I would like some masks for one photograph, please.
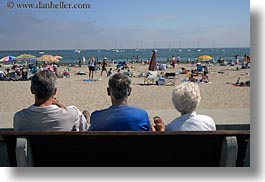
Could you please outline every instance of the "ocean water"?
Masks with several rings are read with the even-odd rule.
[[[74,64],[78,63],[79,59],[84,56],[87,61],[92,56],[102,60],[105,56],[109,60],[119,61],[136,59],[138,56],[138,59],[143,61],[151,59],[153,49],[142,49],[138,50],[134,49],[120,49],[115,51],[111,50],[106,50],[80,50],[80,52],[75,50],[32,50],[8,51],[0,50],[0,58],[7,56],[17,56],[25,53],[33,55],[39,58],[42,54],[39,52],[45,52],[44,54],[58,55],[64,57],[60,61],[60,63],[66,63],[64,64],[74,63]],[[201,55],[209,55],[213,57],[215,61],[221,57],[228,61],[235,59],[235,55],[239,55],[239,60],[242,60],[244,55],[250,55],[250,48],[214,48],[216,49],[208,48],[200,48],[200,53],[194,48],[182,48],[181,50],[171,48],[173,49],[157,49],[157,62],[165,62],[174,55],[176,56],[180,56],[180,62],[186,62],[188,58],[191,60],[195,60]]]

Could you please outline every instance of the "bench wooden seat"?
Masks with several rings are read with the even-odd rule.
[[[245,166],[245,160],[247,144],[250,138],[250,131],[244,130],[221,130],[209,132],[182,132],[184,131],[174,132],[96,132],[92,131],[88,132],[28,132],[0,131],[0,135],[4,140],[7,147],[10,164],[10,166],[31,166],[54,167],[73,167],[106,166],[114,167],[119,166],[152,167],[156,166],[193,167],[219,167],[217,166],[241,167]]]

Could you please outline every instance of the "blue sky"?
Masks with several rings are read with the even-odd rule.
[[[70,0],[64,0],[63,3],[90,3],[91,9],[20,9],[16,8],[8,9],[6,0],[0,1],[0,38],[1,42],[0,47],[1,50],[34,49],[106,49],[121,48],[155,48],[165,48],[170,46],[172,48],[197,47],[199,42],[199,47],[250,47],[250,4],[249,0],[149,0],[80,0],[76,1]],[[18,1],[13,0],[14,4],[18,3],[33,3],[38,4],[39,1],[22,0]],[[43,4],[51,2],[55,3],[60,3],[60,0],[39,0]]]

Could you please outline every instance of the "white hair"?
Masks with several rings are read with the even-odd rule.
[[[184,114],[190,113],[196,110],[196,109],[199,105],[201,99],[200,92],[198,85],[192,82],[184,82],[174,88],[172,94],[172,100],[173,104],[178,111],[183,115]]]

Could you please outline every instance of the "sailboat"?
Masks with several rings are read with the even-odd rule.
[[[81,51],[82,50],[76,49],[74,52],[80,53]]]
[[[214,42],[212,40],[212,46],[211,51],[214,51]]]
[[[178,52],[182,52],[181,45],[181,43],[179,43],[179,47]]]
[[[116,39],[115,42],[115,49],[112,50],[113,53],[116,53],[121,52],[117,49],[116,48]]]
[[[137,49],[136,47],[135,51],[138,52],[142,53],[143,52],[142,45],[142,41],[140,41],[140,48],[138,48],[138,40],[137,43]]]
[[[196,51],[199,52],[201,51],[199,47],[199,39],[198,41],[198,49],[197,47]]]
[[[171,45],[169,40],[169,45],[168,52],[172,51],[171,50]]]

